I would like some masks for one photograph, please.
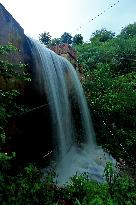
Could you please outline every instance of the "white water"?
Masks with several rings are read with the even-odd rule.
[[[35,40],[30,39],[31,45],[31,49],[35,66],[35,81],[39,90],[42,94],[47,96],[51,111],[52,117],[52,126],[54,133],[54,139],[56,143],[56,156],[57,161],[56,172],[58,176],[57,180],[59,184],[63,184],[68,181],[70,177],[77,173],[81,173],[88,172],[91,179],[92,178],[101,181],[103,180],[103,173],[105,165],[107,160],[112,160],[112,158],[96,145],[94,132],[89,112],[83,90],[75,70],[73,67],[66,59],[59,56],[52,51],[48,49],[42,44]],[[72,116],[70,94],[72,93],[76,99],[76,103],[79,108],[82,123],[83,137],[82,144],[77,144],[77,135],[76,130],[74,124],[74,116]]]

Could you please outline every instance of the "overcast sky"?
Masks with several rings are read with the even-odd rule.
[[[80,33],[83,35],[85,41],[89,40],[91,33],[98,29],[105,28],[113,31],[117,34],[120,32],[121,28],[131,23],[136,22],[136,0],[118,0],[101,0],[0,0],[3,5],[12,15],[20,24],[24,29],[25,34],[38,39],[39,34],[45,31],[50,33],[52,37],[60,37],[65,31],[70,33],[73,35]],[[97,15],[102,14],[99,16]]]

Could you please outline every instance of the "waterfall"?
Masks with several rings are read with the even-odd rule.
[[[42,44],[36,40],[29,38],[31,50],[35,67],[35,82],[40,92],[47,97],[51,112],[52,120],[52,126],[54,138],[53,139],[56,145],[56,150],[55,148],[57,162],[56,171],[58,175],[58,183],[62,184],[66,182],[73,174],[78,173],[89,172],[91,177],[98,179],[103,176],[103,170],[108,156],[108,160],[111,157],[105,154],[102,149],[97,147],[95,140],[95,136],[93,128],[92,123],[87,104],[84,94],[83,89],[77,75],[76,71],[69,61],[48,49]],[[73,115],[72,106],[72,98],[74,98],[79,111],[81,121],[82,129],[82,133],[80,137],[82,142],[78,144],[79,132],[77,135],[77,129],[75,120]]]

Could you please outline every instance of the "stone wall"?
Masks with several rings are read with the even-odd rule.
[[[5,8],[0,2],[0,45],[6,45],[9,43],[13,44],[19,51],[20,52],[15,52],[8,55],[8,58],[9,62],[14,63],[19,63],[28,64],[28,69],[30,69],[31,65],[31,56],[29,48],[27,41],[27,38],[24,33],[24,30],[19,24],[13,17]],[[8,87],[5,82],[4,79],[3,80],[1,76],[0,78],[0,88],[7,87]],[[20,82],[17,83],[19,84],[15,83],[15,86],[19,86],[21,93],[22,93],[24,89],[24,85]],[[1,56],[1,58],[5,60],[5,56]]]
[[[50,120],[50,113],[48,107],[49,106],[39,107],[43,103],[45,104],[45,101],[43,102],[42,99],[38,92],[36,91],[34,82],[33,77],[31,82],[27,84],[22,83],[22,81],[16,83],[16,79],[12,79],[14,84],[15,89],[20,86],[21,97],[21,101],[28,105],[30,109],[30,111],[18,116],[13,116],[8,119],[7,131],[7,135],[11,139],[7,148],[4,152],[15,151],[17,160],[21,163],[25,161],[34,160],[40,161],[44,160],[43,156],[47,154],[48,151],[52,150],[52,143],[51,139],[52,131],[50,125],[51,125]],[[8,55],[8,60],[13,63],[19,63],[19,62],[23,63],[28,64],[27,68],[31,76],[33,76],[33,65],[28,41],[23,29],[10,13],[6,10],[2,4],[0,4],[0,45],[6,45],[11,42],[14,46],[21,51]],[[9,90],[8,85],[11,79],[7,81],[0,76],[0,89]],[[0,56],[0,58],[5,60],[5,56]]]
[[[77,66],[77,55],[75,49],[68,44],[66,43],[63,44],[52,46],[49,48],[59,55],[63,56],[64,57],[73,65],[76,70]]]
[[[24,51],[24,46],[26,38],[25,34],[24,36],[24,31],[22,27],[19,24],[5,8],[1,3],[0,6],[0,43],[1,45],[5,45],[9,43],[11,43],[18,48],[21,52],[16,56],[12,56],[13,60],[18,61],[24,61],[24,55],[23,57]]]
[[[14,63],[19,62],[27,64],[31,67],[31,54],[27,39],[27,37],[24,33],[24,30],[20,25],[13,17],[5,8],[0,2],[0,44],[3,45],[7,45],[8,43],[12,43],[15,47],[19,49],[19,52],[10,56],[10,60]]]

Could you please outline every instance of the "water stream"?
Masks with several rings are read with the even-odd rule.
[[[103,181],[103,173],[105,165],[107,160],[113,160],[111,156],[106,153],[100,148],[96,145],[95,134],[86,100],[83,90],[82,86],[78,78],[76,71],[69,61],[48,49],[42,44],[36,40],[29,38],[33,59],[35,66],[35,73],[36,83],[39,90],[42,94],[47,96],[48,102],[50,106],[51,113],[52,119],[52,127],[54,135],[53,139],[56,145],[55,154],[56,152],[56,166],[57,180],[59,184],[63,184],[68,181],[70,177],[77,173],[82,173],[87,172],[91,179],[95,179],[99,181]],[[81,143],[78,139],[77,129],[75,121],[75,116],[73,115],[72,102],[72,96],[75,100],[78,108],[81,122],[82,132],[80,138],[82,138]]]

